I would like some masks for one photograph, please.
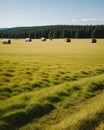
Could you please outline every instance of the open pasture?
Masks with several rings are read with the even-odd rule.
[[[11,44],[2,44],[2,39],[0,39],[0,130],[63,130],[103,130],[104,128],[104,71],[104,39],[97,39],[97,43],[91,43],[91,39],[71,39],[71,43],[67,43],[62,39],[53,39],[51,42],[48,38],[46,41],[42,41],[39,39],[34,39],[33,38],[31,42],[27,42],[23,39],[16,40],[14,39],[11,40]]]

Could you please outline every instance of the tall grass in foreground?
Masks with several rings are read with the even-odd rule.
[[[101,122],[97,128],[94,130],[104,130],[104,122]]]
[[[70,83],[71,82],[62,84],[64,85],[59,85],[53,88],[54,87],[45,88],[41,90],[25,93],[18,96],[16,96],[7,100],[5,100],[5,105],[4,102],[1,102],[0,110],[1,116],[1,120],[5,121],[6,122],[12,126],[18,128],[16,127],[20,127],[35,119],[42,117],[44,115],[49,113],[53,110],[61,108],[64,108],[67,104],[71,110],[71,106],[75,106],[77,102],[77,104],[78,104],[92,97],[97,95],[99,93],[104,90],[104,80],[103,75],[99,75],[101,76],[97,76],[90,78],[81,80]],[[3,127],[2,124],[1,127]],[[67,103],[68,100],[68,104]],[[61,107],[60,106],[61,104]],[[67,107],[68,109],[68,106]]]
[[[54,125],[51,124],[46,127],[43,126],[45,125],[39,125],[41,124],[35,125],[34,123],[29,125],[26,125],[28,126],[21,129],[22,130],[31,130],[35,129],[48,130],[46,129],[53,130],[103,130],[104,126],[103,128],[104,114],[104,101],[103,103],[104,94],[100,94],[95,97],[94,97],[90,100],[77,106],[77,111],[73,112],[74,113],[69,116],[70,115],[66,115],[66,117],[61,122],[54,124],[56,125],[52,124]]]
[[[89,101],[85,104],[81,104],[83,105],[79,106],[80,110],[77,112],[68,117],[67,117],[61,122],[52,127],[50,130],[92,130],[96,128],[100,123],[100,122],[104,121],[104,104],[103,100],[104,98],[104,94],[101,94],[97,96]]]

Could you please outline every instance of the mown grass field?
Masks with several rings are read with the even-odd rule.
[[[92,44],[89,39],[72,39],[71,43],[67,43],[62,39],[58,40],[58,39],[50,41],[42,42],[39,40],[32,40],[32,42],[27,42],[26,43],[24,39],[20,40],[12,40],[12,43],[10,45],[2,44],[2,40],[0,40],[0,130],[104,130],[104,39],[97,39],[97,44]]]

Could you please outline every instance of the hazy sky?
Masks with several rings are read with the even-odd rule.
[[[104,24],[104,0],[0,0],[0,28],[4,27],[27,26],[53,25],[57,25],[61,24],[71,25],[76,24],[74,25],[92,24],[96,25],[97,24]]]

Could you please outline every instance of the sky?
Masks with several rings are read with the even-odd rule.
[[[34,26],[53,25],[99,25],[104,24],[104,0],[0,0],[0,28],[13,27],[30,26]]]

